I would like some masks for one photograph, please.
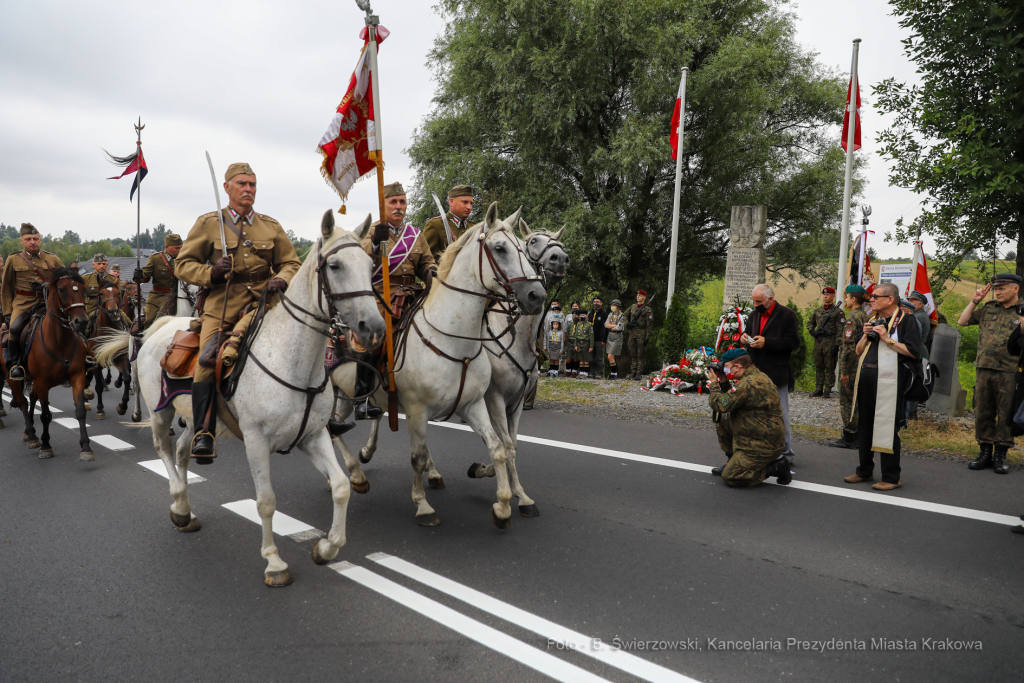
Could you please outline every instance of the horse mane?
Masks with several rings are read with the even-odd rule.
[[[468,243],[476,239],[477,235],[483,228],[483,223],[482,223],[468,230],[453,243],[446,248],[441,257],[438,266],[437,276],[441,279],[446,281],[455,260],[460,252],[465,248]]]
[[[56,284],[57,281],[63,277],[71,277],[74,282],[84,285],[84,280],[80,274],[75,269],[63,267],[56,270],[52,273],[48,285],[52,286]]]

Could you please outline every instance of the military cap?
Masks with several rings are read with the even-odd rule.
[[[1021,277],[1012,273],[1001,273],[996,275],[991,279],[991,284],[996,285],[1006,284],[1021,285],[1022,281]]]
[[[469,185],[457,185],[449,190],[448,197],[450,199],[466,196],[472,197],[474,193],[473,188]]]
[[[20,230],[20,235],[35,235],[39,234],[38,230],[30,223],[22,223]]]
[[[181,237],[175,233],[167,233],[164,238],[165,247],[168,246],[179,246],[183,244]]]
[[[866,294],[867,292],[863,286],[854,284],[846,287],[845,292],[847,294]]]
[[[103,262],[103,263],[107,262],[107,258],[103,253],[98,253],[93,256],[92,263],[99,263]]]
[[[228,168],[225,174],[225,181],[229,181],[233,177],[240,174],[256,175],[248,163],[233,163]]]
[[[916,300],[922,303],[927,304],[928,300],[926,296],[920,292],[915,290],[910,294],[909,299],[912,300]]]
[[[642,289],[638,289],[636,293],[645,297],[647,296],[647,292],[646,291]]]
[[[900,302],[900,307],[907,308],[908,308],[914,311],[915,307],[910,301],[901,299]]]
[[[407,194],[400,182],[394,182],[384,187],[385,193],[385,198],[389,198],[395,196],[403,196]]]
[[[611,305],[619,306],[621,307],[622,305],[620,300],[618,299],[614,299],[611,301]]]
[[[722,362],[731,362],[742,356],[747,356],[748,352],[742,348],[735,348],[727,351],[721,355]]]
[[[830,293],[835,294],[836,292],[835,288],[834,288],[830,286],[827,286],[822,289],[822,293]]]
[[[113,272],[118,272],[122,269],[120,265],[116,263],[112,263],[111,265],[110,263],[110,271]]]

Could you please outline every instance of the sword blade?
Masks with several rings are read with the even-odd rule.
[[[225,229],[222,210],[219,193],[220,189],[217,184],[216,174],[213,166],[211,157],[208,151],[206,151],[206,156],[211,176],[217,208],[220,230],[220,235],[222,243],[222,256],[227,256],[227,249]]]
[[[440,213],[440,216],[443,222],[448,240],[449,245],[455,240],[454,233],[446,217],[446,212],[443,208],[441,202],[435,192],[431,194]]]

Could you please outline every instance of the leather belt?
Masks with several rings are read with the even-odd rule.
[[[35,297],[39,296],[40,292],[30,291],[19,290],[15,290],[15,294],[23,296]]]
[[[415,284],[416,280],[415,276],[397,276],[395,277],[389,277],[390,284],[409,285]]]
[[[873,369],[877,369],[879,365],[875,364],[864,363],[862,367],[864,368]]]
[[[154,285],[151,290],[158,293],[171,293],[172,289],[170,288],[159,287]]]
[[[259,272],[232,273],[232,283],[261,283],[270,279],[271,275],[269,271],[257,271]]]

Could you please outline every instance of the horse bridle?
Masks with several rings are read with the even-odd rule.
[[[37,324],[32,336],[38,333],[44,351],[52,358],[60,362],[65,368],[69,368],[79,341],[88,346],[87,342],[74,327],[72,319],[68,311],[78,307],[86,308],[84,302],[71,304],[65,307],[60,299],[60,294],[58,289],[56,304],[62,317],[53,313],[48,305],[49,297],[49,289],[51,285],[47,285],[43,290],[44,302],[46,309],[46,316],[51,318],[74,334],[75,343],[67,359],[63,359],[56,355],[47,347],[46,342],[41,330],[41,325]],[[78,292],[78,282],[70,275],[64,275],[52,283],[53,288],[62,281],[66,280],[73,283],[73,290]]]
[[[560,247],[565,253],[566,249],[564,244],[548,235],[549,239],[545,246],[535,258],[529,254],[529,243],[527,243],[527,257],[535,267],[541,274],[542,281],[546,288],[549,285],[548,280],[547,269],[543,267],[540,263],[547,251],[555,247]]]
[[[196,296],[189,291],[188,286],[184,281],[178,279],[178,285],[181,292],[191,308],[194,312],[195,310],[197,300]]]

